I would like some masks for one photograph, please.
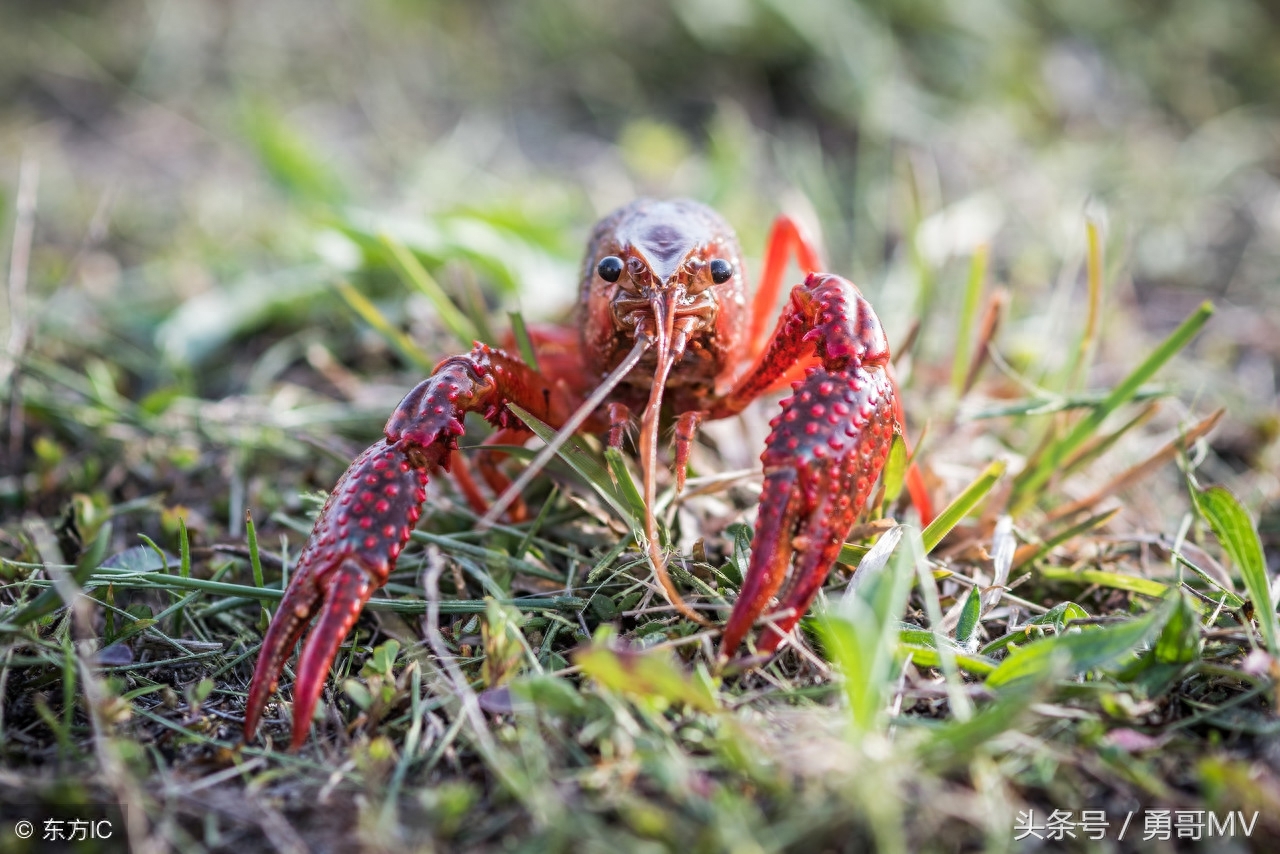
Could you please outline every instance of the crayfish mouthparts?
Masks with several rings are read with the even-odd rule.
[[[792,395],[781,402],[763,453],[764,483],[747,570],[720,642],[718,661],[721,668],[748,638],[762,614],[770,614],[749,662],[770,656],[791,632],[816,596],[879,476],[898,426],[896,391],[888,370],[889,349],[875,312],[852,283],[838,276],[816,272],[818,254],[795,222],[783,216],[775,225],[766,254],[764,276],[748,315],[740,248],[730,226],[711,209],[694,201],[641,199],[609,215],[595,227],[582,270],[580,311],[573,327],[529,327],[529,340],[540,370],[508,352],[477,344],[470,353],[446,359],[400,403],[387,422],[383,437],[352,462],[321,511],[262,645],[246,702],[244,739],[251,740],[287,659],[313,619],[317,620],[302,646],[294,689],[292,749],[302,746],[331,665],[369,597],[386,582],[420,515],[430,477],[447,470],[485,526],[516,503],[524,487],[574,431],[605,433],[620,446],[630,412],[640,411],[639,452],[643,472],[645,549],[664,595],[685,618],[708,624],[681,596],[668,574],[654,513],[661,422],[675,420],[676,490],[681,488],[697,428],[703,420],[734,417],[760,396],[791,386]],[[513,483],[497,465],[497,447],[477,453],[477,464],[496,500],[490,504],[463,462],[450,466],[469,411],[491,423],[497,443],[521,442],[533,434],[509,409],[514,404],[559,431]],[[789,254],[809,273],[790,293],[771,336],[763,331],[778,298]],[[912,495],[926,517],[927,495]]]

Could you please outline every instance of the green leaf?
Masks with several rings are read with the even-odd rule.
[[[719,705],[707,680],[694,678],[684,670],[665,651],[651,650],[639,652],[615,649],[608,646],[609,630],[598,631],[592,645],[576,654],[575,661],[587,675],[606,688],[660,709],[675,704],[683,704],[702,712],[714,713],[719,711]]]
[[[1051,628],[1056,634],[1061,634],[1071,621],[1088,619],[1089,615],[1087,611],[1076,603],[1068,601],[1060,603],[1027,623],[999,638],[992,641],[980,650],[981,655],[994,655],[1006,649],[1011,644],[1030,640],[1043,635],[1045,628]],[[1040,632],[1033,637],[1031,633],[1033,629]]]
[[[865,575],[841,601],[838,607],[827,609],[820,617],[818,625],[825,652],[841,672],[852,725],[857,732],[868,733],[882,729],[887,722],[886,703],[893,689],[898,670],[899,627],[904,613],[915,573],[915,563],[923,559],[924,551],[918,536],[910,535],[909,547],[897,549],[886,570]]]
[[[606,447],[604,451],[605,458],[611,478],[621,496],[627,503],[634,518],[643,518],[645,513],[644,500],[628,467],[624,456],[618,448]]]
[[[1116,625],[1103,626],[1088,632],[1062,634],[1034,642],[1012,652],[987,680],[987,686],[995,688],[1031,678],[1062,661],[1068,675],[1080,675],[1092,670],[1124,662],[1134,649],[1147,641],[1164,626],[1177,604],[1177,598],[1170,597],[1145,616]]]
[[[522,312],[517,311],[508,312],[512,333],[521,356],[525,363],[536,371],[539,370],[537,358]]]
[[[382,234],[382,241],[393,259],[395,268],[405,283],[424,296],[431,303],[444,326],[450,330],[464,348],[471,348],[474,342],[481,339],[479,331],[423,266],[415,254],[388,234]]]
[[[544,674],[517,677],[509,686],[513,696],[528,701],[537,707],[553,714],[576,715],[586,710],[586,703],[573,683],[563,678]]]
[[[996,700],[967,720],[952,720],[931,731],[929,736],[919,748],[919,757],[929,768],[938,770],[964,762],[983,744],[1016,727],[1032,705],[1044,699],[1051,684],[1061,674],[1053,667],[1048,667],[1028,679],[1023,680],[1001,692]]]
[[[1243,577],[1246,589],[1253,604],[1256,618],[1269,652],[1273,657],[1280,654],[1280,625],[1270,590],[1270,581],[1259,535],[1248,513],[1233,494],[1224,487],[1215,486],[1205,489],[1192,489],[1192,496],[1197,509],[1213,531],[1222,546]]]
[[[349,678],[343,681],[343,690],[352,701],[363,711],[367,711],[373,704],[373,698],[370,692],[366,686],[356,679]]]
[[[341,201],[344,192],[335,174],[324,165],[311,149],[307,140],[283,120],[278,109],[255,100],[245,104],[242,126],[260,161],[277,183],[292,196],[304,202],[329,204]]]
[[[896,501],[901,493],[904,486],[907,467],[907,457],[905,441],[901,434],[895,433],[885,465],[883,476],[883,481],[885,485],[885,504],[889,505]]]
[[[968,646],[979,623],[981,612],[981,595],[979,587],[975,585],[970,590],[956,628],[956,639],[961,645]]]
[[[994,461],[928,525],[921,535],[926,554],[932,551],[950,531],[976,507],[995,485],[1004,473],[1006,465],[1003,461]]]
[[[933,644],[905,643],[898,645],[897,656],[899,661],[905,661],[909,653],[913,664],[919,667],[942,669],[943,663],[942,656]],[[985,656],[970,654],[958,649],[952,651],[952,658],[959,668],[977,677],[987,677],[997,669],[999,663]],[[931,640],[933,632],[926,632]]]
[[[380,335],[386,343],[400,355],[407,363],[414,365],[423,373],[429,373],[433,367],[431,359],[404,333],[393,325],[371,301],[349,283],[339,279],[334,285],[346,303],[354,311]]]
[[[1164,664],[1188,664],[1198,659],[1201,646],[1201,635],[1198,611],[1183,593],[1178,596],[1176,605],[1158,637],[1153,650],[1155,660]]]
[[[1069,567],[1042,567],[1038,571],[1041,578],[1048,581],[1068,581],[1086,585],[1096,584],[1114,589],[1123,590],[1157,598],[1163,597],[1169,591],[1169,586],[1163,583],[1142,577],[1104,570],[1090,569],[1075,570]]]
[[[959,397],[962,393],[970,358],[969,352],[973,326],[986,274],[989,250],[985,243],[976,247],[971,259],[962,308],[959,318],[956,341],[952,359],[952,386],[954,394]]]

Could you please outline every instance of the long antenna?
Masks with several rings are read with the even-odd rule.
[[[640,337],[631,351],[563,425],[559,431],[535,457],[520,475],[496,500],[476,525],[477,531],[484,531],[490,528],[531,482],[564,444],[591,415],[594,411],[639,361],[653,342],[649,337]]]

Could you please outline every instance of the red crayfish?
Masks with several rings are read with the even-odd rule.
[[[609,443],[620,446],[634,411],[641,413],[638,442],[643,479],[645,544],[656,577],[671,604],[692,620],[707,622],[684,602],[667,574],[653,516],[660,424],[675,418],[675,487],[681,489],[695,431],[702,420],[732,417],[763,394],[791,386],[794,394],[783,401],[763,454],[764,484],[747,573],[720,642],[722,664],[738,648],[776,595],[781,616],[767,623],[756,652],[769,655],[796,625],[821,587],[886,460],[900,417],[885,334],[873,309],[851,282],[819,271],[817,252],[793,219],[779,217],[770,236],[761,285],[748,314],[741,253],[733,230],[715,211],[690,200],[639,200],[602,219],[591,236],[582,270],[579,312],[574,326],[529,329],[539,371],[507,352],[477,343],[471,353],[447,358],[400,403],[385,426],[385,436],[358,457],[339,480],[317,520],[264,641],[249,690],[243,734],[251,739],[286,659],[314,616],[320,615],[301,652],[294,689],[292,747],[300,747],[336,652],[373,592],[384,584],[421,513],[430,474],[448,468],[467,412],[478,412],[496,428],[490,443],[523,442],[531,433],[507,408],[514,403],[565,434],[580,429],[609,434]],[[791,256],[808,275],[792,292],[774,331],[766,332],[788,260]],[[486,482],[500,495],[511,485],[486,452],[477,461]],[[461,490],[474,506],[486,503],[463,466],[454,466]],[[919,479],[909,483],[918,508],[929,511]]]

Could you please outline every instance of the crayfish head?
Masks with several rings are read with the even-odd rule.
[[[675,386],[713,386],[715,378],[730,362],[742,336],[745,305],[741,256],[732,228],[707,206],[688,200],[660,201],[641,199],[611,214],[596,227],[585,261],[581,289],[583,351],[603,373],[618,364],[640,336],[649,339],[653,346],[626,384],[647,389],[661,377]]]

